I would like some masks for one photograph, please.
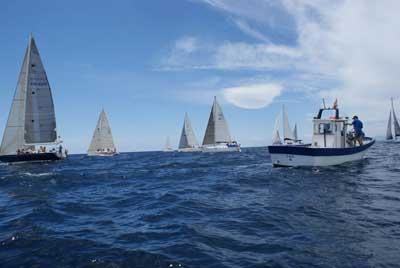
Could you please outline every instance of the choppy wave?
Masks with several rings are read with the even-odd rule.
[[[376,143],[365,160],[336,167],[307,169],[291,168],[272,168],[266,148],[245,149],[242,153],[213,154],[167,153],[158,152],[121,154],[112,158],[92,158],[81,155],[72,156],[66,161],[42,165],[36,164],[0,166],[0,258],[2,267],[235,267],[396,267],[400,261],[398,250],[400,246],[400,144]]]

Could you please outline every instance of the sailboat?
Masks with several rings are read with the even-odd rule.
[[[283,104],[281,111],[278,115],[275,121],[272,144],[278,145],[279,144],[292,144],[301,143],[301,140],[298,139],[297,128],[297,123],[295,126],[293,130],[291,130],[287,112],[285,107]],[[280,133],[279,131],[281,127],[281,122],[282,124],[282,128],[283,140],[281,140]]]
[[[172,152],[173,150],[170,143],[170,140],[169,136],[167,136],[165,146],[163,150],[165,152]]]
[[[31,34],[24,58],[17,85],[12,102],[0,149],[0,161],[10,163],[14,162],[45,161],[51,161],[63,159],[67,156],[67,152],[63,146],[60,138],[57,134],[54,106],[51,89],[48,80],[37,46]]]
[[[190,120],[187,113],[185,115],[184,122],[183,126],[179,143],[178,151],[181,152],[193,152],[202,151],[199,147],[198,143],[191,125]]]
[[[386,136],[386,140],[398,140],[398,138],[400,135],[400,126],[395,113],[393,102],[393,97],[391,100],[391,110],[389,114],[389,118],[387,128]],[[394,130],[394,134],[393,136],[392,127]],[[393,120],[392,118],[393,116]]]
[[[204,152],[241,152],[240,145],[236,141],[232,140],[231,136],[229,132],[228,125],[223,114],[221,107],[217,101],[215,96],[211,111],[207,127],[203,141],[202,150]]]
[[[113,138],[110,125],[106,114],[103,108],[98,119],[96,127],[94,131],[92,139],[87,154],[90,156],[112,156],[118,153],[114,144]]]

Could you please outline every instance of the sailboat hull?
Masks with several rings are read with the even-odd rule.
[[[61,156],[57,153],[31,153],[33,154],[29,154],[9,155],[4,155],[0,156],[0,162],[10,163],[27,162],[39,162],[54,161],[61,160],[65,158],[64,156]]]
[[[189,153],[194,152],[200,152],[202,151],[200,147],[199,149],[198,147],[196,148],[182,148],[178,149],[178,152],[185,152]]]
[[[376,141],[372,139],[363,143],[365,145],[348,148],[316,148],[309,146],[278,145],[268,147],[268,148],[273,166],[278,167],[305,167],[309,166],[313,167],[318,166],[330,166],[339,165],[348,162],[360,160],[364,157],[367,151]]]
[[[241,150],[240,146],[229,146],[225,144],[217,144],[215,145],[203,145],[201,149],[203,153],[204,152],[208,152],[210,153],[219,152],[241,152]]]
[[[107,157],[111,157],[119,154],[115,152],[111,153],[99,153],[91,154],[87,154],[88,156],[92,156]]]

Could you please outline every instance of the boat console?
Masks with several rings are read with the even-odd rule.
[[[349,124],[347,116],[344,118],[340,117],[340,113],[338,108],[321,108],[318,113],[318,114],[313,120],[313,130],[312,147],[321,148],[341,148],[352,147],[352,144],[348,142],[349,138],[347,128]],[[330,111],[334,114],[326,118],[322,116]]]

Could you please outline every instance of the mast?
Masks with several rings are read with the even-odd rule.
[[[103,108],[100,114],[98,121],[92,137],[91,143],[88,150],[88,154],[90,155],[94,155],[98,153],[100,151],[109,149],[111,151],[116,152],[116,148],[114,143],[110,125],[106,114],[104,110]]]
[[[224,116],[221,108],[214,95],[214,100],[209,119],[207,127],[203,141],[203,145],[210,145],[220,143],[228,143],[232,142],[232,140],[229,131],[228,125]]]

